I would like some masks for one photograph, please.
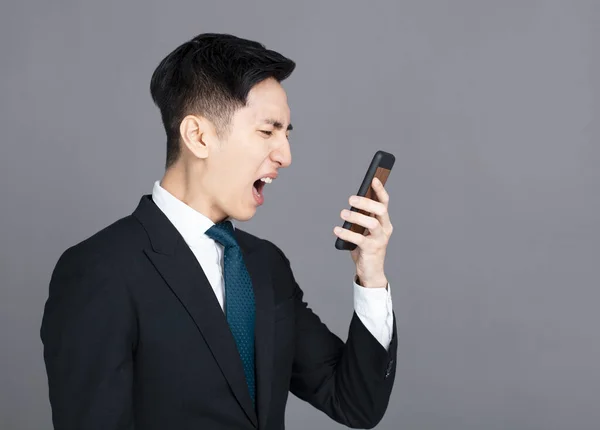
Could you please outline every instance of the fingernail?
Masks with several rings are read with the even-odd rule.
[[[349,201],[351,203],[349,204],[354,204],[358,203],[358,198],[356,197],[351,197]]]
[[[342,213],[342,217],[346,218],[347,217],[349,216],[350,212],[347,210],[343,210]]]

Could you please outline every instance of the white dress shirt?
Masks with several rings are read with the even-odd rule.
[[[204,233],[214,224],[210,219],[178,199],[161,187],[160,181],[156,181],[153,188],[152,199],[180,233],[196,257],[213,289],[220,305],[223,310],[225,295],[223,273],[223,246]],[[387,350],[391,341],[393,320],[391,294],[389,285],[385,288],[365,288],[354,282],[354,308],[357,315],[369,331],[381,344]]]

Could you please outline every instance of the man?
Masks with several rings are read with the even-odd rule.
[[[369,428],[379,423],[387,407],[395,374],[396,328],[383,261],[392,228],[387,210],[389,198],[380,182],[373,183],[379,201],[362,198],[351,205],[375,214],[375,218],[352,212],[346,219],[369,228],[367,237],[345,230],[335,234],[358,245],[351,254],[356,266],[354,285],[355,308],[346,343],[334,336],[306,304],[284,253],[274,244],[234,227],[231,220],[249,220],[263,202],[263,188],[277,177],[279,169],[290,165],[290,112],[281,82],[292,73],[295,63],[258,43],[228,35],[203,33],[177,48],[160,63],[151,79],[151,94],[161,113],[167,136],[167,168],[162,180],[155,183],[152,194],[143,196],[134,212],[64,252],[53,271],[41,329],[54,429],[85,430],[283,429],[288,391],[313,405],[335,420],[350,427]]]

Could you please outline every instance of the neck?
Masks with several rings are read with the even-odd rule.
[[[202,179],[201,175],[193,174],[192,169],[186,168],[182,165],[176,165],[168,168],[160,182],[161,187],[162,187],[179,200],[210,219],[215,223],[224,220],[227,216],[211,199],[209,193],[202,189]]]

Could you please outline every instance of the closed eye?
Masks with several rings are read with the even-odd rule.
[[[260,130],[260,132],[267,136],[271,136],[273,133],[272,131],[262,130]]]

